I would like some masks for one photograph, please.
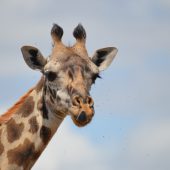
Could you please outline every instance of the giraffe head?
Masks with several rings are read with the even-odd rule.
[[[86,37],[86,33],[84,29],[80,24],[74,29],[73,34],[76,40],[76,42],[73,46],[69,47],[65,46],[62,42],[63,30],[61,27],[56,24],[54,24],[51,31],[51,34],[53,42],[53,48],[51,54],[48,58],[44,58],[40,51],[36,48],[31,46],[23,46],[21,49],[24,59],[28,66],[33,69],[41,71],[45,78],[44,87],[44,98],[46,105],[51,111],[53,114],[57,114],[62,113],[70,115],[74,123],[78,126],[84,126],[90,122],[94,114],[94,102],[90,94],[90,89],[92,85],[99,76],[100,71],[102,71],[108,67],[111,63],[117,53],[117,49],[114,47],[103,48],[96,51],[92,58],[89,57],[85,46]]]

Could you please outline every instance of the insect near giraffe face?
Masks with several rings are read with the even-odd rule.
[[[95,52],[92,58],[89,57],[85,46],[86,36],[85,30],[82,25],[79,24],[74,30],[73,34],[76,39],[76,43],[72,47],[68,47],[63,44],[61,40],[63,33],[63,29],[56,24],[54,24],[51,31],[51,35],[53,40],[53,47],[52,52],[49,58],[45,59],[41,53],[37,48],[30,46],[25,46],[21,49],[25,60],[29,67],[40,70],[42,72],[45,79],[44,98],[46,105],[52,113],[57,114],[63,113],[70,115],[74,123],[78,126],[84,126],[90,122],[94,114],[94,102],[90,94],[90,90],[92,85],[99,76],[100,71],[102,71],[108,67],[111,63],[117,53],[117,49],[114,47],[109,47],[100,49]]]

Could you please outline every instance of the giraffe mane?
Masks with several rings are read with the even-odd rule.
[[[26,99],[34,89],[33,87],[32,89],[31,89],[23,96],[19,99],[19,101],[14,104],[10,109],[0,116],[0,124],[7,122],[12,116],[14,113],[15,115],[15,113],[20,107],[24,102]]]

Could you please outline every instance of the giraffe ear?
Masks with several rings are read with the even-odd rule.
[[[47,62],[47,61],[43,56],[40,51],[36,48],[31,46],[23,46],[21,49],[21,51],[23,55],[25,61],[29,67],[35,70],[36,69],[42,71],[44,67]]]
[[[118,48],[112,47],[106,47],[108,48],[103,48],[96,51],[92,58],[92,60],[98,67],[100,72],[101,71],[102,71],[106,69],[112,62],[116,55],[118,50],[116,49]]]

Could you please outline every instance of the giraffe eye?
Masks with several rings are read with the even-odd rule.
[[[50,71],[46,70],[48,71],[44,71],[46,72],[44,73],[46,77],[49,81],[53,81],[57,78],[57,74],[54,72]]]

